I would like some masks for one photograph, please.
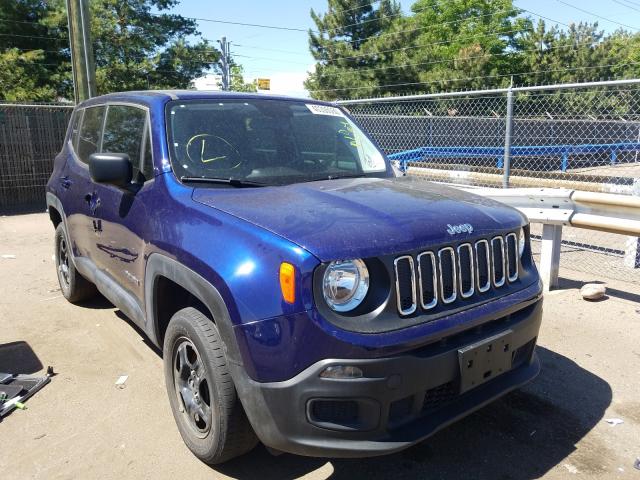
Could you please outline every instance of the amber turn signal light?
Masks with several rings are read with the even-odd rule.
[[[280,278],[280,285],[283,298],[287,303],[293,304],[295,301],[295,267],[291,264],[286,262],[282,262],[280,268],[279,276]]]

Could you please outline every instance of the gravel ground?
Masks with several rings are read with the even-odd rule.
[[[0,218],[0,255],[13,255],[17,258],[0,258],[0,370],[39,372],[51,364],[57,373],[50,384],[28,401],[26,410],[13,412],[0,423],[0,470],[15,478],[173,478],[350,479],[406,478],[417,479],[462,478],[512,479],[556,478],[640,478],[640,473],[633,465],[640,452],[640,286],[606,279],[609,296],[600,302],[581,301],[577,290],[585,281],[604,280],[563,269],[562,288],[547,295],[538,352],[544,366],[541,375],[528,386],[503,398],[415,447],[395,455],[367,460],[312,459],[287,455],[273,457],[261,446],[246,456],[213,469],[199,462],[183,445],[171,415],[164,388],[160,356],[124,316],[104,299],[81,307],[67,303],[59,292],[52,259],[53,230],[45,213]],[[129,375],[124,390],[114,387],[119,375]],[[612,427],[604,421],[609,418],[621,418],[624,423]]]

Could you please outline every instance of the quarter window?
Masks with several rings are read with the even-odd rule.
[[[78,144],[79,130],[83,113],[83,110],[76,110],[73,116],[72,124],[71,125],[70,140],[74,149],[77,149]]]
[[[104,107],[89,107],[85,109],[79,135],[77,149],[77,154],[81,162],[88,163],[90,155],[98,151],[104,115]]]

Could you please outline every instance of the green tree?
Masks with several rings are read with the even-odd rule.
[[[97,89],[99,94],[115,91],[166,88],[187,88],[191,80],[207,71],[218,69],[219,51],[200,37],[195,20],[166,12],[179,4],[178,0],[90,0],[92,42],[95,56]],[[57,98],[72,98],[72,81],[67,26],[66,5],[64,0],[3,0],[0,4],[0,56],[2,68],[0,72],[0,85],[9,85],[0,91],[0,99],[53,100]]]
[[[55,98],[55,89],[38,81],[46,75],[46,69],[41,65],[45,54],[40,50],[35,50],[23,52],[14,48],[0,52],[0,96],[2,100],[15,102],[26,101],[49,101]]]
[[[401,14],[400,7],[395,0],[382,0],[375,9],[368,0],[328,0],[328,11],[321,15],[311,9],[311,16],[318,30],[309,30],[309,46],[316,63],[315,71],[304,84],[316,98],[333,99],[348,95],[354,87],[370,93],[376,86],[375,68],[384,63],[384,58],[376,57],[375,38],[390,27]]]
[[[411,89],[432,92],[465,89],[474,89],[506,85],[510,81],[509,76],[519,66],[508,53],[517,50],[520,36],[531,28],[530,20],[520,16],[520,11],[513,6],[513,0],[426,0],[418,0],[412,7],[414,14],[405,20],[403,30],[409,36],[408,43],[412,48],[406,50],[402,57],[411,65],[408,80],[414,82]]]
[[[612,57],[603,31],[599,30],[597,23],[587,23],[571,24],[567,30],[562,30],[555,26],[548,29],[542,20],[537,23],[535,28],[524,34],[519,44],[520,72],[517,77],[518,83],[535,85],[553,83],[592,81],[609,77],[611,73],[609,65],[616,62],[616,58]]]
[[[0,4],[0,99],[12,101],[49,101],[54,100],[70,86],[68,54],[65,50],[66,42],[66,27],[61,27],[54,21],[55,9],[50,3],[39,0],[2,0]]]
[[[257,87],[255,82],[245,83],[244,78],[244,71],[242,66],[237,64],[232,64],[230,70],[230,90],[240,92],[257,92]]]
[[[185,38],[190,36],[199,37],[196,20],[165,12],[179,4],[178,0],[91,0],[91,24],[96,64],[96,74],[98,93],[143,89],[170,88],[187,88],[191,80],[205,71],[215,67],[220,55],[218,50],[205,39],[191,45]]]

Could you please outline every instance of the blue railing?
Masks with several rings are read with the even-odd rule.
[[[570,155],[583,154],[609,153],[611,166],[617,162],[617,156],[620,152],[631,151],[640,151],[640,143],[624,142],[626,143],[600,144],[563,145],[515,146],[511,146],[511,158],[543,156],[553,156],[557,155],[561,157],[560,170],[566,172],[569,162]],[[429,146],[395,153],[387,156],[392,160],[399,160],[402,171],[406,171],[407,163],[432,159],[457,158],[495,158],[497,168],[503,168],[505,149],[501,147],[472,147],[462,146],[454,147],[450,146],[436,147]]]

